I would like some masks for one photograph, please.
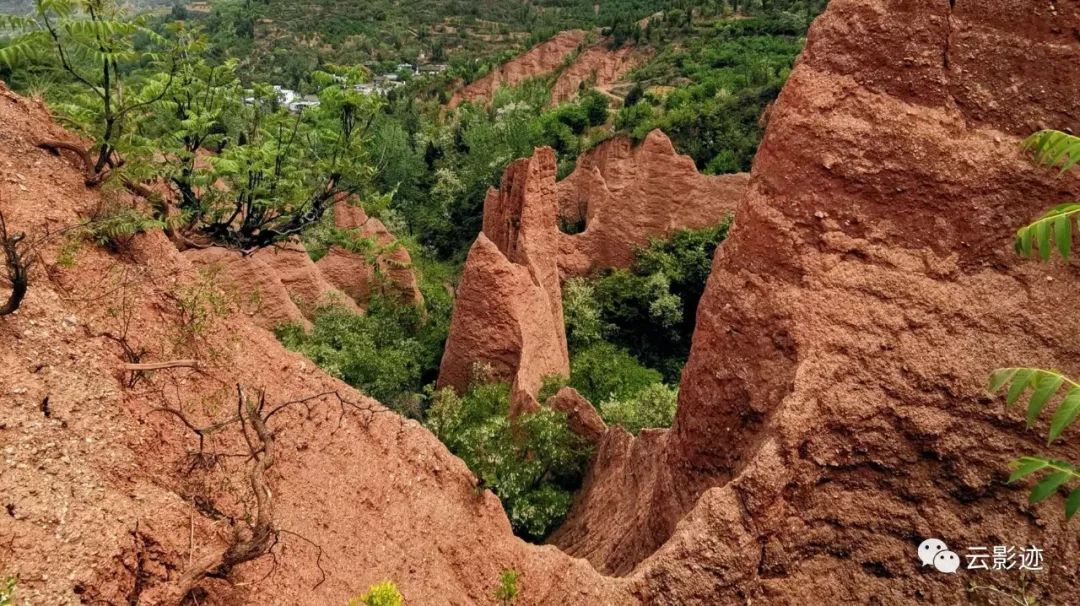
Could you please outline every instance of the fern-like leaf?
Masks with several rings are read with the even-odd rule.
[[[49,43],[48,34],[43,31],[32,31],[12,38],[8,41],[6,45],[0,48],[0,62],[12,67],[23,62],[29,61],[40,55],[42,51]]]
[[[1011,483],[1037,473],[1044,473],[1039,481],[1032,486],[1029,493],[1029,503],[1036,504],[1044,501],[1064,486],[1074,480],[1080,479],[1080,469],[1067,461],[1055,460],[1032,456],[1025,456],[1012,462],[1011,466],[1014,470],[1007,481]],[[1065,508],[1066,518],[1070,519],[1080,508],[1080,488],[1074,488],[1066,499]]]
[[[10,15],[0,14],[0,30],[17,31],[23,31],[37,28],[37,23],[33,18],[15,15]]]
[[[1073,232],[1073,220],[1080,220],[1080,203],[1070,202],[1055,207],[1030,224],[1017,230],[1014,247],[1018,254],[1025,257],[1034,257],[1036,252],[1043,261],[1048,261],[1055,247],[1066,261],[1071,255]]]
[[[1080,508],[1080,488],[1074,488],[1068,496],[1066,502],[1066,516],[1069,520]]]
[[[993,393],[999,391],[1007,386],[1006,408],[1010,407],[1019,400],[1024,393],[1031,389],[1031,396],[1028,403],[1026,419],[1028,427],[1032,426],[1050,401],[1058,394],[1063,394],[1052,418],[1048,438],[1048,445],[1058,438],[1080,415],[1080,385],[1056,371],[1031,368],[1005,368],[994,371],[990,377],[989,390]]]
[[[1035,161],[1039,164],[1050,167],[1060,167],[1060,172],[1064,173],[1080,162],[1080,138],[1060,131],[1052,130],[1043,130],[1032,135],[1023,142],[1023,146],[1033,152]]]

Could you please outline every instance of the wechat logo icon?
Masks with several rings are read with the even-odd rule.
[[[957,554],[949,550],[946,544],[938,538],[925,539],[919,546],[918,555],[923,566],[932,565],[937,570],[943,573],[952,574],[956,572],[960,567],[960,560]]]

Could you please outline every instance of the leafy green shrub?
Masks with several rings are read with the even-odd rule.
[[[703,293],[716,247],[726,237],[730,224],[728,220],[720,225],[700,230],[678,230],[667,240],[655,239],[647,246],[637,251],[634,264],[629,270],[616,270],[586,283],[570,281],[564,293],[564,308],[567,321],[569,343],[574,349],[602,338],[622,347],[645,365],[660,370],[666,383],[676,383],[688,357],[698,304]]]
[[[376,297],[371,302],[366,314],[358,315],[344,307],[332,306],[316,310],[312,332],[306,333],[301,325],[282,325],[274,332],[286,347],[304,354],[322,369],[392,407],[402,396],[421,391],[423,369],[437,364],[438,352],[434,352],[416,337],[422,323],[418,310]]]
[[[569,384],[568,378],[559,375],[549,375],[542,378],[542,386],[538,392],[537,399],[540,403],[545,403],[549,398],[553,396],[561,389]]]
[[[579,102],[584,111],[587,118],[587,122],[589,126],[600,126],[605,124],[608,119],[608,109],[610,101],[606,95],[594,89],[588,91],[582,95]]]
[[[611,343],[600,341],[575,354],[571,361],[571,374],[570,385],[579,391],[585,398],[595,403],[611,400],[630,400],[651,385],[663,381],[660,373],[643,365],[633,356],[623,349]]]
[[[135,235],[156,229],[163,229],[167,227],[166,221],[146,216],[136,208],[118,202],[112,199],[104,199],[101,204],[81,227],[73,232],[74,237],[82,236],[95,244],[116,252],[126,249]]]
[[[602,402],[599,406],[600,415],[606,423],[620,425],[635,435],[645,428],[658,428],[669,427],[673,422],[677,406],[678,390],[661,383],[654,383],[647,386],[633,397],[625,400],[610,400]]]
[[[434,393],[425,424],[454,454],[464,460],[485,487],[491,488],[502,502],[516,534],[530,540],[540,540],[562,521],[571,504],[573,491],[579,486],[590,452],[583,440],[568,429],[566,414],[544,408],[534,413],[525,414],[512,421],[509,415],[510,389],[505,383],[476,384],[461,397],[448,388]]]
[[[279,340],[288,348],[304,354],[323,369],[407,416],[420,418],[423,387],[436,379],[453,309],[452,287],[458,268],[451,264],[434,260],[410,238],[406,237],[395,244],[409,248],[419,289],[424,299],[422,308],[400,301],[393,295],[373,296],[364,315],[359,316],[341,306],[329,306],[315,310],[312,330],[306,333],[301,325],[281,325],[275,331]],[[369,256],[377,255],[380,250],[374,243],[353,233],[326,226],[325,218],[317,226],[318,233],[307,239],[320,246],[339,245]]]
[[[349,606],[402,606],[404,602],[404,598],[394,583],[388,580],[374,585],[369,588],[368,592],[359,598],[355,598],[349,602]]]
[[[592,281],[586,278],[576,277],[567,280],[563,286],[563,296],[564,318],[568,343],[571,351],[578,351],[593,343],[603,340],[612,328],[603,320],[600,305],[596,298],[595,287]]]

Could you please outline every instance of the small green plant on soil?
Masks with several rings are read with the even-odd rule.
[[[404,599],[397,587],[393,582],[388,580],[376,584],[370,587],[368,591],[362,596],[349,601],[348,606],[402,606]]]
[[[13,606],[14,602],[17,580],[17,576],[9,576],[0,580],[0,606]]]
[[[495,592],[495,599],[499,602],[500,606],[511,606],[518,595],[518,589],[517,584],[520,574],[518,571],[511,569],[506,569],[501,572],[498,586]]]
[[[967,591],[974,594],[980,592],[992,593],[1007,599],[1009,604],[1014,604],[1018,606],[1035,606],[1038,602],[1037,598],[1029,593],[1031,582],[1030,576],[1024,572],[1021,572],[1019,582],[1017,587],[1013,589],[1004,589],[1000,587],[992,585],[981,585],[975,582],[971,582],[968,586]]]
[[[177,284],[169,295],[177,307],[179,319],[173,340],[174,350],[196,352],[198,342],[204,339],[217,320],[230,312],[230,300],[219,286],[218,276],[221,269],[215,267],[199,270],[197,279],[190,284]]]

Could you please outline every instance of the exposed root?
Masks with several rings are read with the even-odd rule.
[[[26,234],[21,232],[12,234],[8,233],[5,218],[0,211],[0,243],[5,259],[6,278],[10,285],[11,290],[6,301],[0,308],[0,317],[14,313],[20,306],[26,294],[29,284],[29,273],[35,258],[33,250],[33,245],[26,240]]]
[[[276,569],[276,555],[274,551],[283,533],[301,539],[317,549],[315,564],[321,574],[317,587],[325,581],[326,573],[322,566],[323,548],[299,533],[277,528],[275,524],[273,494],[267,479],[267,473],[276,461],[276,446],[274,434],[267,425],[275,415],[294,406],[306,406],[310,413],[313,404],[329,399],[338,403],[344,416],[348,409],[364,413],[366,422],[380,412],[395,413],[377,406],[350,401],[334,390],[268,407],[265,392],[258,391],[252,396],[247,395],[239,383],[236,387],[237,408],[233,416],[206,426],[200,426],[192,421],[181,408],[168,405],[155,409],[175,417],[200,438],[198,460],[206,460],[207,456],[204,452],[205,438],[235,423],[239,425],[247,450],[244,456],[252,461],[247,476],[248,487],[254,499],[253,514],[242,520],[230,518],[233,528],[233,540],[224,550],[208,553],[193,561],[180,576],[169,592],[169,602],[179,604],[191,604],[202,591],[201,585],[207,578],[226,579],[237,566],[269,555],[275,562],[268,575]],[[216,455],[211,455],[211,461],[216,460]]]
[[[277,533],[273,523],[273,496],[266,479],[266,472],[275,462],[274,436],[268,429],[263,411],[266,402],[264,392],[259,392],[255,403],[248,399],[241,386],[237,384],[237,415],[234,419],[239,422],[253,462],[248,475],[249,485],[255,500],[253,519],[246,526],[234,525],[232,543],[223,551],[209,553],[198,559],[184,571],[177,582],[172,601],[179,604],[184,603],[206,577],[226,578],[237,565],[266,556],[276,541]],[[181,413],[181,418],[191,427]]]
[[[84,174],[84,182],[87,187],[95,187],[103,182],[109,175],[113,167],[120,163],[111,157],[102,170],[98,171],[91,157],[90,151],[72,143],[62,141],[46,140],[38,143],[37,147],[48,151],[60,157],[60,151],[68,151],[75,154],[80,160]]]
[[[146,569],[147,557],[147,539],[139,531],[138,522],[136,522],[135,528],[131,533],[134,544],[134,557],[135,559],[134,566],[128,567],[134,578],[132,589],[126,596],[126,601],[129,606],[137,606],[150,576]]]

